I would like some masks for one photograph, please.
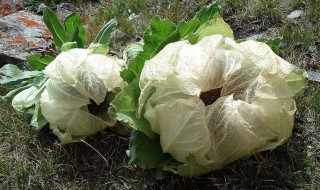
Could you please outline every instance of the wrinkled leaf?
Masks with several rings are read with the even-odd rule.
[[[80,93],[73,87],[61,81],[56,81],[49,79],[47,83],[44,91],[41,95],[40,103],[41,107],[41,111],[43,115],[50,124],[54,134],[64,143],[68,143],[75,142],[86,137],[86,136],[91,135],[107,127],[107,123],[101,119],[89,113],[86,106],[89,102],[89,98],[87,98]]]
[[[291,136],[296,108],[293,95],[301,92],[306,83],[303,72],[299,72],[296,67],[285,61],[275,54],[267,44],[250,40],[237,44],[232,38],[225,38],[220,35],[211,35],[205,37],[196,44],[191,44],[186,41],[180,41],[168,45],[154,57],[146,62],[140,77],[139,85],[141,92],[139,99],[139,104],[141,112],[140,116],[149,122],[152,130],[160,136],[161,149],[183,164],[179,167],[166,166],[167,169],[184,176],[189,176],[201,175],[222,168],[227,164],[260,151],[273,149],[282,144]]]

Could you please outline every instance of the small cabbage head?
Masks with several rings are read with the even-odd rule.
[[[306,83],[304,72],[277,56],[266,44],[250,40],[237,44],[233,39],[225,38],[220,35],[205,36],[201,41],[193,45],[186,41],[180,41],[168,45],[153,58],[145,63],[139,82],[141,93],[139,99],[139,114],[150,122],[152,130],[160,135],[160,141],[163,152],[171,154],[175,159],[183,164],[178,169],[166,168],[184,176],[191,176],[200,175],[218,169],[235,160],[260,151],[272,149],[282,144],[291,136],[296,108],[294,96],[302,92]]]
[[[41,96],[40,103],[42,113],[49,123],[55,135],[64,143],[68,143],[78,141],[107,127],[115,125],[115,120],[111,119],[107,113],[108,106],[114,93],[115,89],[124,87],[125,83],[120,76],[120,72],[124,64],[122,60],[104,55],[98,54],[91,54],[91,51],[86,49],[72,49],[58,55],[55,60],[46,67],[44,71],[45,75],[49,77],[44,91]]]

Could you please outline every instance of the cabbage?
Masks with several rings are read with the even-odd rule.
[[[125,83],[120,76],[120,72],[122,69],[123,61],[119,59],[99,54],[91,54],[91,50],[87,49],[72,49],[58,55],[54,61],[45,68],[44,72],[49,78],[45,85],[46,87],[44,91],[41,95],[40,103],[42,113],[49,123],[55,135],[64,143],[76,142],[107,127],[115,125],[115,120],[111,119],[106,112],[110,96],[113,94],[116,88],[123,88]],[[100,105],[100,110],[96,111]]]
[[[197,43],[193,45],[186,41],[181,41],[167,45],[153,58],[145,62],[140,78],[139,84],[141,91],[138,112],[139,116],[146,119],[151,124],[151,130],[160,136],[160,143],[164,153],[168,153],[178,161],[182,163],[178,168],[165,168],[183,176],[191,176],[200,175],[218,169],[235,160],[260,151],[272,149],[282,144],[291,136],[296,108],[294,97],[302,92],[306,83],[304,72],[277,56],[266,44],[250,40],[238,44],[233,39],[224,37],[220,35],[205,36]]]

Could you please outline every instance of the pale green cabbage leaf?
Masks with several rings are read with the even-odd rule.
[[[224,37],[220,35],[205,36],[197,43],[193,45],[186,41],[181,41],[167,45],[153,58],[145,62],[140,78],[141,93],[139,99],[139,115],[150,122],[152,131],[160,135],[160,142],[163,152],[171,154],[175,159],[184,164],[177,168],[168,167],[165,169],[185,176],[191,176],[200,175],[218,169],[235,160],[260,151],[272,149],[282,144],[291,136],[296,108],[294,96],[300,93],[306,84],[304,72],[277,56],[266,44],[250,40],[238,44],[233,39]]]
[[[93,104],[98,105],[104,102],[108,93],[112,93],[117,88],[123,88],[125,83],[120,76],[120,72],[123,68],[123,61],[119,59],[100,54],[91,54],[91,51],[87,49],[72,49],[58,55],[54,61],[45,68],[44,72],[49,78],[45,85],[46,87],[40,98],[42,115],[48,120],[55,135],[64,143],[76,142],[88,136],[96,133],[102,130],[108,126],[113,126],[116,122],[109,117],[107,113],[97,116],[90,113],[88,107],[89,104]]]

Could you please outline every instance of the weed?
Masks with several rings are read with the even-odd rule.
[[[308,10],[307,14],[309,19],[311,23],[317,25],[319,28],[320,24],[319,22],[320,18],[320,0],[306,0],[306,5],[308,9]]]
[[[261,0],[259,1],[258,1],[256,5],[255,5],[253,9],[253,13],[255,17],[269,19],[273,20],[275,19],[279,19],[281,12],[279,8],[280,2],[279,0]]]
[[[227,6],[234,9],[243,9],[248,5],[248,1],[240,0],[226,0],[224,1]]]
[[[27,1],[22,4],[24,8],[33,12],[37,12],[38,8],[38,6],[43,2],[40,0],[29,0]]]
[[[305,0],[291,0],[290,2],[289,0],[288,8],[289,6],[290,10],[293,10],[301,8],[305,6]]]

